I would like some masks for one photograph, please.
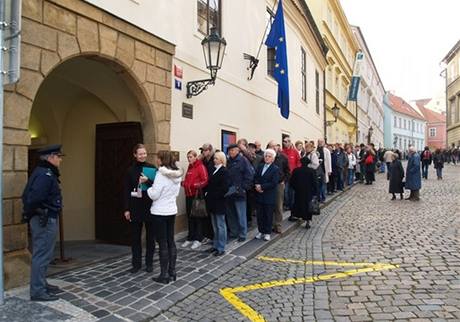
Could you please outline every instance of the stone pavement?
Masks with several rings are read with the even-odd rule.
[[[387,182],[382,175],[377,175],[377,183],[371,186],[359,185],[341,196],[327,207],[315,220],[313,229],[298,228],[286,237],[271,245],[259,257],[247,261],[185,299],[152,320],[155,321],[298,321],[460,321],[460,167],[446,166],[443,181],[433,179],[434,171],[430,168],[430,179],[423,182],[420,202],[402,201],[390,201]],[[357,264],[351,271],[344,263],[373,263],[399,265],[390,267],[379,266],[366,272],[365,264]],[[223,297],[223,293],[230,295],[227,300]]]

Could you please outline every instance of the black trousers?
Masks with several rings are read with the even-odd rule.
[[[164,216],[156,215],[152,215],[153,219],[152,224],[153,224],[155,237],[159,245],[160,264],[162,276],[163,275],[168,272],[171,274],[175,272],[177,253],[176,245],[174,239],[175,215]]]
[[[327,191],[330,193],[334,192],[336,189],[335,190],[336,182],[336,174],[332,173],[329,177],[329,181],[327,185]]]
[[[260,233],[265,234],[271,234],[272,229],[274,212],[275,208],[275,205],[269,204],[264,204],[258,203],[257,206],[257,219],[258,229]]]
[[[155,247],[154,231],[153,230],[152,222],[148,221],[142,222],[144,221],[135,222],[131,222],[131,235],[132,239],[131,243],[132,253],[132,266],[138,268],[142,267],[142,229],[145,225],[146,235],[146,243],[145,266],[153,266],[153,258]]]
[[[186,197],[186,210],[188,225],[188,236],[187,240],[192,241],[200,241],[200,243],[203,239],[204,221],[204,219],[202,218],[195,218],[191,217],[191,210],[194,197]]]

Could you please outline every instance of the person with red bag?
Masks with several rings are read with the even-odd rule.
[[[372,148],[372,147],[368,146],[367,149],[366,153],[364,156],[365,177],[366,181],[366,185],[371,185],[375,179],[375,172],[376,156],[375,152]]]
[[[191,244],[191,249],[196,249],[200,247],[204,239],[203,232],[205,221],[210,219],[206,218],[195,218],[191,217],[191,213],[193,200],[208,183],[208,173],[202,161],[197,158],[197,151],[192,150],[187,153],[187,157],[189,164],[188,169],[183,182],[182,183],[186,197],[186,211],[188,222],[188,239],[181,245],[183,248],[187,247]]]

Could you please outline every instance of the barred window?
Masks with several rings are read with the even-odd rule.
[[[276,52],[274,48],[267,48],[267,75],[274,77],[275,62],[275,58]],[[275,15],[271,9],[267,7],[266,9],[266,13],[267,25],[270,27],[274,20]]]

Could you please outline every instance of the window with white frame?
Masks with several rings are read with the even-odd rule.
[[[319,114],[320,114],[320,80],[319,73],[316,69],[315,72],[315,90],[316,108],[316,113]]]
[[[301,91],[302,99],[303,101],[307,101],[307,84],[306,65],[306,52],[304,48],[302,46],[301,48],[301,84],[302,86]]]
[[[436,135],[436,128],[430,128],[429,131],[429,136],[431,137],[435,137]]]
[[[398,127],[401,128],[401,126],[402,122],[400,116],[398,119]]]
[[[202,33],[206,35],[208,34],[208,16],[209,18],[209,31],[212,28],[216,28],[218,33],[222,36],[221,19],[221,5],[220,0],[209,0],[209,8],[207,0],[197,0],[197,14],[198,30]]]
[[[397,125],[397,118],[398,117],[394,116],[394,126],[396,129]]]

